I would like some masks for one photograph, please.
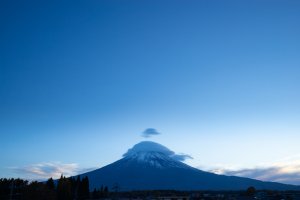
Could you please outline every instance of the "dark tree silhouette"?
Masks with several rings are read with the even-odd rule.
[[[52,177],[48,179],[46,183],[46,184],[48,188],[48,189],[53,190],[55,190],[55,186],[54,181],[52,178]]]
[[[252,186],[248,188],[246,192],[247,195],[249,196],[253,196],[254,195],[256,191],[255,187]]]
[[[23,198],[21,199],[28,200],[56,200],[56,194],[54,190],[50,190],[46,184],[39,182],[35,181],[33,182],[32,182],[27,186],[24,189]]]
[[[78,195],[79,199],[85,199],[89,198],[89,182],[88,177],[84,177],[80,182],[79,180],[79,186]]]
[[[62,174],[59,180],[58,179],[57,190],[57,196],[58,200],[71,200],[72,198],[71,188],[71,184],[69,180],[70,179],[65,178]]]

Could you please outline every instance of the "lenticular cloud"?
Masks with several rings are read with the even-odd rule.
[[[156,129],[152,128],[148,128],[142,133],[142,137],[143,137],[147,138],[155,135],[159,135],[160,134]]]
[[[191,156],[184,154],[177,154],[166,147],[160,144],[153,142],[148,141],[144,141],[135,145],[126,152],[123,156],[124,157],[132,156],[133,155],[140,152],[158,152],[170,157],[174,159],[179,161],[183,161],[189,158],[189,159],[193,158]]]

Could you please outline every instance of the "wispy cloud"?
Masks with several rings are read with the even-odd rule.
[[[80,166],[76,163],[67,163],[69,164],[58,162],[47,162],[43,163],[39,163],[26,166],[18,167],[10,167],[13,172],[21,177],[27,178],[33,180],[40,180],[47,179],[51,177],[55,178],[59,178],[62,173],[65,176],[70,176],[82,173],[93,170],[95,168],[88,168],[84,169],[79,167]]]
[[[287,158],[282,160],[278,162],[253,168],[234,169],[222,168],[218,168],[211,170],[213,172],[219,174],[221,174],[233,176],[238,176],[251,178],[259,180],[277,182],[289,184],[300,185],[300,157],[298,157],[292,156],[294,157]]]
[[[193,157],[187,154],[173,154],[171,157],[179,161],[184,161],[188,159],[193,159]]]
[[[142,136],[143,137],[148,138],[155,135],[159,135],[160,134],[156,129],[152,128],[147,128],[147,129],[143,131]]]

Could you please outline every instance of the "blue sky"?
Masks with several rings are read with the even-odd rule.
[[[80,170],[103,166],[117,160],[134,144],[145,139],[141,135],[146,128],[156,128],[161,134],[147,139],[158,142],[177,152],[191,155],[194,159],[185,162],[203,169],[229,171],[249,168],[258,169],[279,166],[292,166],[300,171],[300,147],[297,142],[300,138],[300,50],[299,1],[207,1],[168,1],[75,1],[69,2],[39,1],[0,1],[0,139],[1,143],[0,164],[0,177],[21,176],[16,169],[28,169],[32,166],[46,166]]]

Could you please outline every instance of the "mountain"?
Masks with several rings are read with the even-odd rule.
[[[122,159],[96,170],[79,175],[82,177],[88,176],[90,183],[90,189],[99,188],[103,185],[105,185],[111,188],[117,184],[121,191],[136,190],[211,190],[244,190],[250,186],[253,186],[257,189],[288,190],[299,190],[300,186],[288,185],[279,183],[258,181],[253,179],[231,176],[219,175],[199,170],[179,161],[181,156],[176,154],[164,146],[153,142],[145,141],[135,145],[124,154]]]

